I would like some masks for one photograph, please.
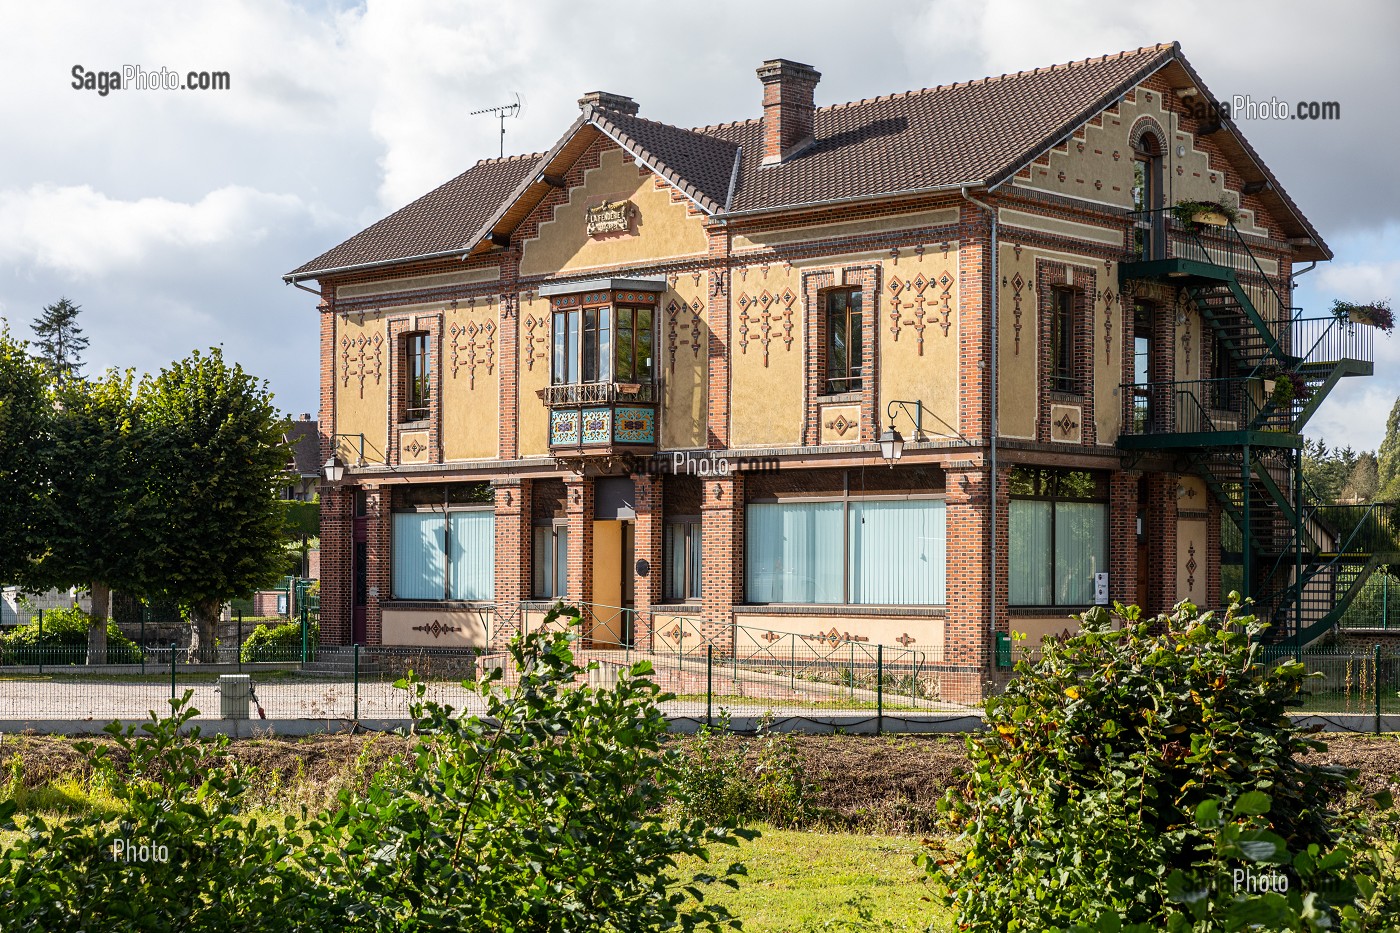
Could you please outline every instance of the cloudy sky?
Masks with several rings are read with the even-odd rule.
[[[1289,0],[1126,5],[1120,2],[1019,0],[904,2],[717,2],[686,4],[520,0],[514,3],[431,0],[69,3],[0,3],[0,312],[21,337],[41,307],[64,295],[83,305],[89,370],[115,366],[152,370],[199,347],[214,345],[270,381],[284,411],[315,411],[318,405],[316,298],[281,283],[280,275],[483,158],[497,155],[497,123],[468,112],[523,97],[525,111],[508,125],[507,148],[515,152],[547,149],[573,118],[580,93],[600,88],[636,97],[645,116],[693,126],[758,115],[761,93],[753,68],[779,55],[811,63],[824,75],[816,93],[821,105],[1039,66],[1176,39],[1216,95],[1340,102],[1340,121],[1240,121],[1241,128],[1333,247],[1338,258],[1300,280],[1299,303],[1320,312],[1334,299],[1400,298],[1400,183],[1392,166],[1400,139],[1400,62],[1392,48],[1400,29],[1400,3],[1378,0],[1319,5]],[[1400,386],[1399,335],[1378,344],[1378,378],[1352,381],[1334,393],[1312,424],[1330,443],[1374,448]],[[72,87],[74,68],[229,71],[228,91],[126,91],[105,95]]]

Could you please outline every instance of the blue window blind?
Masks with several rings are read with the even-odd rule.
[[[445,567],[444,552],[446,527],[442,513],[426,512],[399,512],[392,515],[391,536],[393,594],[396,599],[443,599],[445,594]]]
[[[449,512],[451,565],[449,598],[462,600],[489,600],[494,598],[494,513],[486,510]]]
[[[946,602],[946,509],[941,500],[876,500],[872,501],[851,501],[849,509],[850,537],[850,604],[868,604],[940,605]]]
[[[1009,504],[1009,602],[1013,605],[1051,605],[1051,568],[1049,558],[1052,502],[1012,499]]]
[[[1046,606],[1078,606],[1093,603],[1093,574],[1107,569],[1107,505],[1098,502],[1050,501],[1012,499],[1009,505],[1009,602],[1013,605]]]
[[[749,505],[746,511],[746,542],[745,581],[748,601],[763,603],[839,603],[843,600],[844,510],[841,502],[814,503],[765,503]]]

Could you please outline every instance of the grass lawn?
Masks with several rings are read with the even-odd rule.
[[[806,933],[810,931],[867,931],[883,933],[951,929],[951,913],[936,900],[937,891],[923,881],[925,873],[911,862],[921,848],[917,838],[763,829],[761,837],[738,848],[718,847],[711,850],[712,864],[721,867],[734,859],[745,863],[748,873],[737,891],[717,884],[705,887],[707,900],[724,905],[743,921],[743,929],[749,933]]]

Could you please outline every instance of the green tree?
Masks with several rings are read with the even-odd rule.
[[[45,447],[45,468],[51,491],[44,514],[46,549],[24,582],[34,590],[80,586],[90,590],[92,601],[88,646],[89,663],[106,663],[110,592],[114,588],[139,591],[144,550],[141,539],[146,527],[142,430],[138,418],[131,374],[112,371],[95,381],[72,379],[57,382],[52,388],[55,403],[50,444]]]
[[[1385,436],[1378,450],[1378,480],[1380,485],[1379,498],[1388,501],[1400,501],[1400,398],[1396,399],[1387,419]]]
[[[43,463],[52,410],[45,393],[42,372],[28,354],[26,345],[11,338],[7,327],[0,323],[0,583],[16,582],[29,572],[33,560],[42,548],[42,505],[46,497]]]
[[[1378,462],[1375,453],[1367,451],[1359,455],[1347,478],[1341,492],[1341,499],[1349,501],[1369,502],[1374,500],[1379,490]]]
[[[249,375],[239,365],[228,366],[217,348],[206,354],[197,353],[142,381],[137,393],[140,424],[149,440],[143,457],[151,512],[143,592],[172,597],[190,607],[193,619],[192,655],[203,660],[213,656],[215,626],[222,604],[275,582],[282,566],[285,512],[276,493],[284,482],[289,453],[282,439],[287,426],[275,408],[266,382]]]
[[[76,322],[82,307],[62,296],[57,303],[43,307],[42,314],[31,323],[31,329],[36,337],[35,346],[39,351],[37,356],[58,380],[65,381],[80,376],[81,354],[88,346],[89,342]]]

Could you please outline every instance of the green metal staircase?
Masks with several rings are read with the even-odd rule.
[[[1307,319],[1282,296],[1235,225],[1204,227],[1181,223],[1167,210],[1133,215],[1138,234],[1133,252],[1120,265],[1120,284],[1127,295],[1133,280],[1150,280],[1178,288],[1216,337],[1216,344],[1227,356],[1214,379],[1125,385],[1125,423],[1118,446],[1135,451],[1169,450],[1186,457],[1223,510],[1222,549],[1239,557],[1243,593],[1254,598],[1258,613],[1273,621],[1271,640],[1303,645],[1329,630],[1376,567],[1400,560],[1393,507],[1380,504],[1326,506],[1301,487],[1302,431],[1322,401],[1342,378],[1373,373],[1373,330],[1328,316]]]

